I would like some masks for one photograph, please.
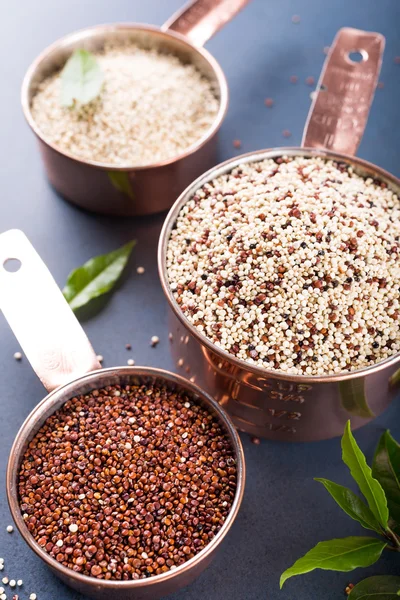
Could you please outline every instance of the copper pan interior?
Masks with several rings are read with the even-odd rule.
[[[178,216],[182,208],[191,198],[198,189],[208,182],[224,174],[228,173],[234,168],[242,164],[259,161],[270,158],[276,158],[284,156],[294,156],[317,157],[343,162],[352,166],[355,172],[361,176],[366,177],[377,178],[385,183],[396,193],[400,195],[400,180],[383,169],[356,157],[335,153],[324,149],[293,147],[282,147],[262,150],[245,154],[226,161],[204,173],[187,188],[175,202],[167,217],[160,235],[158,251],[158,263],[160,279],[164,292],[173,311],[179,320],[201,344],[228,362],[242,369],[263,377],[267,377],[288,381],[315,382],[338,382],[374,373],[396,363],[400,362],[400,351],[390,357],[373,365],[352,371],[329,375],[312,376],[290,374],[261,368],[239,359],[216,346],[190,323],[177,304],[169,285],[166,264],[166,255],[169,238]]]
[[[22,107],[28,123],[39,138],[56,151],[78,162],[116,171],[148,169],[171,163],[193,152],[198,148],[218,130],[226,113],[228,102],[228,89],[225,76],[217,61],[213,58],[211,54],[202,48],[197,48],[193,45],[181,34],[169,31],[165,32],[156,27],[132,23],[134,24],[123,24],[100,25],[81,30],[68,35],[55,42],[41,53],[28,69],[23,82],[21,94]],[[163,53],[171,53],[178,57],[183,63],[193,64],[211,83],[216,97],[219,101],[219,109],[211,128],[196,142],[179,155],[159,163],[141,166],[127,165],[122,167],[110,164],[87,160],[71,154],[59,148],[45,138],[36,124],[31,112],[31,103],[40,83],[46,78],[62,68],[74,49],[81,48],[92,52],[102,50],[106,41],[114,41],[119,42],[128,41],[133,42],[146,49],[156,49]]]
[[[73,580],[74,584],[82,589],[86,586],[109,591],[142,589],[156,584],[160,586],[166,585],[174,579],[182,579],[184,585],[185,575],[197,567],[204,561],[204,567],[208,564],[207,559],[224,538],[236,517],[243,497],[245,477],[244,455],[240,440],[233,423],[218,403],[196,385],[177,375],[158,369],[143,367],[118,367],[105,369],[87,374],[57,389],[44,398],[29,415],[18,432],[11,451],[7,471],[7,496],[12,516],[23,538],[33,551],[64,579]],[[22,457],[29,443],[48,417],[58,409],[69,399],[79,394],[84,394],[101,387],[116,384],[125,384],[136,385],[154,383],[167,384],[170,389],[185,390],[195,403],[205,406],[222,425],[228,435],[236,457],[237,473],[237,485],[235,497],[229,514],[224,524],[213,540],[198,554],[188,561],[174,570],[145,579],[125,581],[113,580],[100,580],[77,573],[59,563],[42,549],[29,532],[22,517],[19,505],[17,480]]]

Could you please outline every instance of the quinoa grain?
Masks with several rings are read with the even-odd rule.
[[[182,564],[202,550],[213,538],[224,523],[233,501],[236,488],[236,472],[235,459],[229,439],[219,422],[203,407],[183,392],[175,392],[165,387],[124,385],[109,387],[71,399],[47,420],[30,443],[24,455],[20,469],[18,486],[21,511],[29,515],[25,522],[29,531],[42,548],[60,563],[80,573],[101,579],[129,580],[149,577],[166,572]],[[64,543],[61,548],[58,542],[61,538]]]
[[[384,183],[359,176],[347,164],[300,156],[294,158],[282,157],[244,164],[206,184],[183,206],[170,237],[167,250],[167,268],[169,283],[176,300],[191,324],[218,347],[251,364],[288,373],[311,375],[346,372],[379,362],[400,350],[399,304],[400,274],[400,202],[396,194]]]
[[[195,143],[209,130],[216,118],[219,106],[211,82],[202,75],[193,64],[183,64],[176,56],[142,48],[130,42],[115,44],[107,43],[103,51],[94,53],[104,75],[104,84],[100,96],[90,104],[70,109],[61,105],[60,98],[61,83],[60,72],[53,74],[41,83],[32,101],[32,115],[43,137],[62,150],[84,159],[121,166],[137,166],[155,163],[176,157]]]

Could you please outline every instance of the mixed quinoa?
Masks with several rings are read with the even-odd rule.
[[[312,158],[297,156],[276,158],[242,164],[205,185],[182,207],[170,236],[167,251],[167,270],[170,287],[180,308],[190,322],[218,347],[251,364],[294,374],[319,375],[349,371],[375,364],[400,350],[399,307],[400,273],[400,200],[385,183],[358,175],[351,166],[318,157]]]

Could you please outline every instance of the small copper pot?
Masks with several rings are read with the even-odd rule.
[[[400,360],[400,353],[372,366],[354,371],[334,375],[314,376],[289,375],[251,365],[218,348],[195,328],[186,318],[176,302],[169,286],[166,268],[166,251],[171,230],[182,207],[204,183],[230,171],[239,164],[283,156],[318,156],[352,165],[357,173],[384,181],[395,191],[400,192],[400,181],[392,175],[373,165],[354,157],[366,123],[380,68],[385,39],[381,35],[345,28],[337,36],[325,64],[307,122],[301,148],[278,148],[250,153],[225,162],[201,176],[179,197],[167,217],[160,238],[158,258],[161,283],[171,309],[170,327],[173,334],[172,351],[179,367],[185,369],[227,409],[238,428],[254,435],[278,440],[303,441],[324,439],[342,434],[346,419],[351,418],[353,428],[360,427],[382,412],[395,395],[392,376]],[[362,62],[352,62],[351,55],[358,50],[363,58]]]
[[[220,405],[196,385],[177,375],[158,369],[143,367],[119,367],[102,369],[85,334],[44,264],[22,232],[15,230],[0,235],[0,307],[18,339],[28,359],[49,393],[28,416],[18,433],[12,447],[7,468],[6,485],[8,501],[13,519],[24,540],[63,582],[87,596],[99,600],[108,600],[115,597],[119,600],[155,600],[188,585],[206,568],[235,520],[243,497],[245,477],[244,455],[239,437],[232,422]],[[49,416],[57,410],[70,398],[105,386],[131,384],[137,385],[158,383],[179,391],[184,390],[193,401],[206,407],[218,420],[228,435],[235,454],[237,469],[237,487],[233,505],[225,522],[213,540],[197,555],[174,570],[146,579],[126,581],[101,580],[81,574],[63,566],[43,550],[28,531],[20,511],[18,493],[18,474],[23,455],[30,441]],[[18,272],[8,272],[4,267],[9,259],[17,259],[22,263]]]
[[[218,131],[226,114],[228,103],[228,87],[223,71],[215,59],[201,46],[250,0],[192,0],[160,28],[141,24],[116,24],[95,26],[72,33],[58,40],[42,52],[29,67],[22,85],[22,107],[29,125],[37,136],[48,179],[57,192],[67,200],[87,210],[100,213],[129,216],[151,214],[169,209],[177,197],[193,179],[215,164]],[[156,164],[139,167],[131,166],[121,167],[82,159],[62,150],[44,138],[31,113],[31,102],[39,84],[48,76],[62,67],[74,49],[83,48],[92,51],[101,49],[106,40],[127,40],[136,41],[141,46],[173,53],[183,61],[194,64],[212,83],[219,102],[219,109],[214,122],[208,132],[180,155]]]

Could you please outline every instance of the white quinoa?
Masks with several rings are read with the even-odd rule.
[[[170,237],[167,252],[167,267],[169,282],[177,302],[189,321],[218,347],[254,365],[294,374],[317,375],[344,372],[377,363],[400,350],[399,306],[400,268],[398,256],[400,249],[400,200],[384,183],[359,176],[347,165],[317,158],[283,158],[243,164],[205,185],[183,206]]]
[[[61,105],[61,78],[59,72],[44,80],[32,100],[32,115],[43,137],[63,150],[84,159],[120,166],[136,166],[157,163],[177,156],[199,140],[209,129],[215,120],[219,107],[219,102],[215,96],[212,83],[192,64],[184,64],[174,55],[141,48],[134,43],[107,45],[102,52],[94,53],[104,75],[103,89],[99,97],[86,106],[68,108]]]

